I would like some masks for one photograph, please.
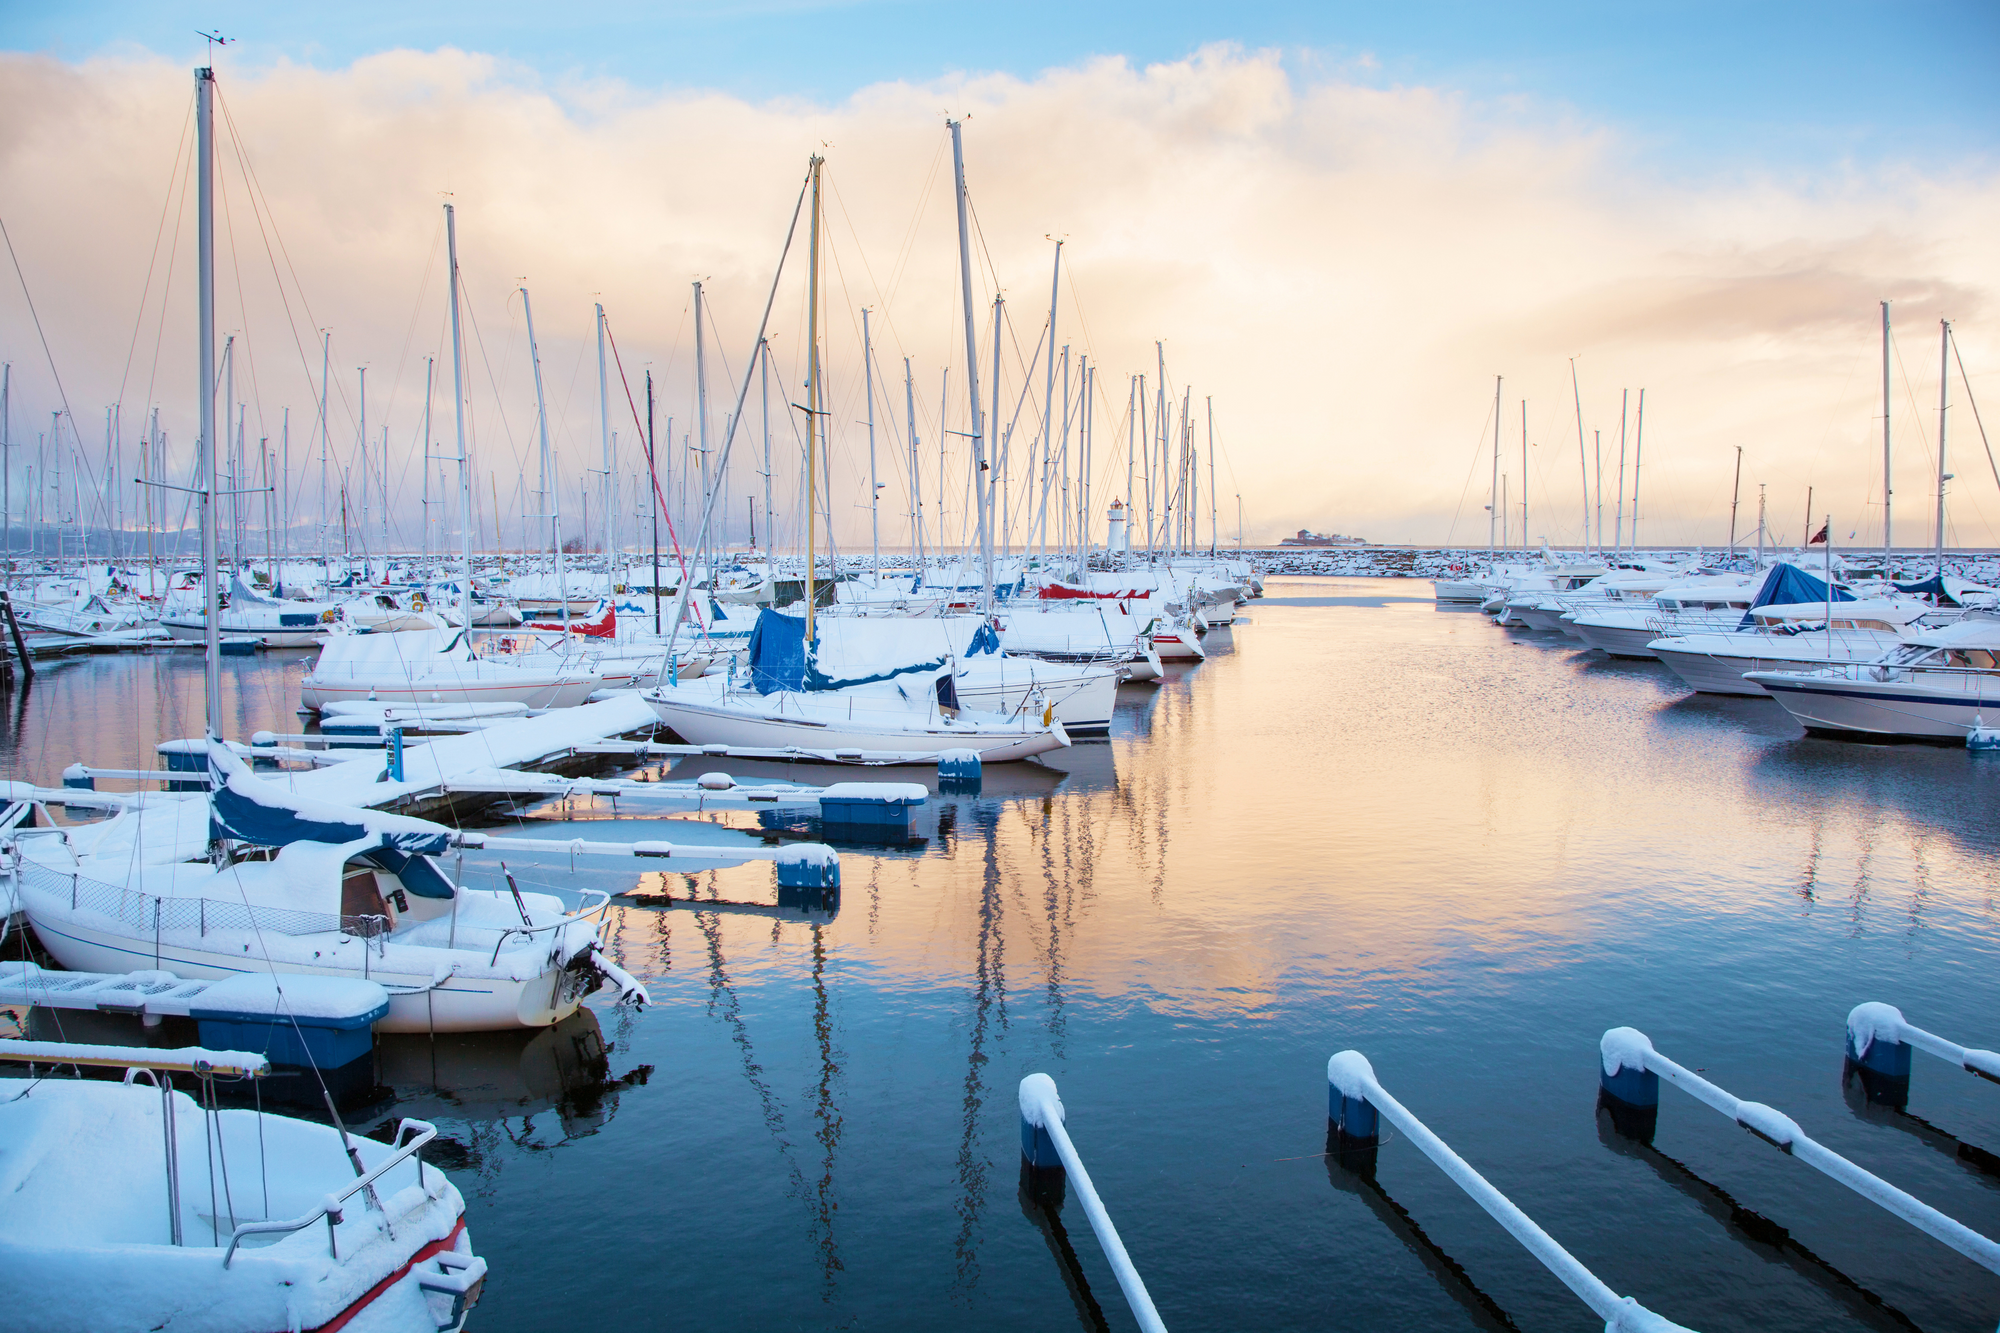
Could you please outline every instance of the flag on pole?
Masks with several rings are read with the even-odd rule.
[[[1824,544],[1828,542],[1829,536],[1830,518],[1824,522],[1818,533],[1810,538],[1809,544]]]

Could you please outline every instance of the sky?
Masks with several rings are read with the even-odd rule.
[[[535,501],[535,405],[517,285],[532,289],[566,527],[576,529],[601,450],[592,305],[604,303],[634,401],[618,413],[621,517],[635,508],[633,436],[647,367],[679,435],[694,414],[691,281],[708,292],[711,457],[718,457],[809,152],[826,155],[832,519],[844,544],[869,540],[869,476],[858,308],[871,307],[883,544],[910,541],[908,425],[915,418],[929,541],[965,535],[964,350],[945,114],[964,116],[983,395],[991,398],[991,299],[1004,295],[1000,421],[1009,427],[1009,514],[1037,509],[1031,458],[1043,400],[1051,236],[1066,239],[1056,341],[1071,348],[1072,393],[1091,363],[1091,511],[1125,492],[1129,375],[1186,394],[1200,464],[1200,530],[1263,541],[1303,526],[1402,541],[1486,541],[1496,373],[1510,537],[1520,541],[1524,413],[1529,536],[1577,541],[1602,448],[1605,539],[1622,527],[1617,440],[1634,447],[1647,541],[1724,542],[1737,448],[1744,450],[1740,533],[1751,530],[1761,484],[1777,531],[1796,541],[1807,502],[1864,545],[1881,536],[1881,310],[1893,302],[1897,544],[1930,541],[1941,317],[1952,319],[1969,380],[1950,386],[1950,541],[2000,545],[2000,485],[1965,400],[1999,401],[2000,215],[2000,10],[1989,4],[1006,6],[959,14],[903,3],[348,6],[4,5],[0,11],[0,208],[23,280],[0,285],[0,356],[14,365],[12,482],[26,492],[25,448],[65,397],[102,469],[104,411],[115,403],[124,438],[159,407],[170,470],[191,460],[190,235],[184,129],[201,28],[236,39],[215,58],[225,105],[221,297],[225,330],[240,334],[247,438],[281,438],[291,408],[295,519],[317,522],[318,328],[334,329],[328,466],[403,546],[423,531],[423,358],[446,364],[439,202],[454,200],[476,347],[467,353],[474,460],[508,545]],[[804,377],[802,241],[773,305],[774,495],[779,540],[796,537],[797,437],[783,397]],[[753,382],[727,494],[738,540],[761,496],[761,396]],[[388,484],[359,484],[360,365],[367,364],[372,468],[388,429]],[[435,400],[431,435],[450,453],[450,390]]]

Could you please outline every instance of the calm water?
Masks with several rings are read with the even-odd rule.
[[[1132,1321],[1077,1204],[1051,1217],[1020,1192],[1016,1082],[1037,1069],[1056,1078],[1079,1148],[1171,1329],[1586,1330],[1602,1325],[1406,1142],[1385,1141],[1372,1185],[1324,1158],[1327,1055],[1359,1048],[1390,1090],[1614,1288],[1697,1330],[1993,1329],[2000,1281],[1667,1087],[1652,1150],[1617,1139],[1595,1114],[1597,1038],[1622,1023],[1740,1096],[1771,1102],[1818,1139],[1987,1234],[2000,1234],[2000,1180],[1960,1163],[1950,1136],[2000,1152],[2000,1089],[1919,1054],[1908,1116],[1867,1107],[1842,1092],[1841,1031],[1849,1007],[1874,998],[1967,1045],[2000,1045],[1995,938],[2000,756],[1807,740],[1771,702],[1689,696],[1659,666],[1609,661],[1431,607],[1424,583],[1280,579],[1198,669],[1123,693],[1113,738],[1064,753],[1061,769],[994,770],[981,798],[934,802],[921,846],[885,854],[843,850],[844,903],[829,920],[628,907],[615,919],[615,946],[659,1002],[528,1038],[385,1042],[372,1124],[406,1113],[438,1119],[491,1279],[474,1325],[484,1333],[582,1324],[751,1329],[1130,1328]],[[7,775],[51,781],[69,760],[138,764],[140,741],[199,729],[199,662],[181,657],[88,661],[49,672],[6,720]],[[230,728],[296,730],[297,658],[228,666]],[[770,902],[769,870],[753,866],[675,881],[676,892]],[[523,879],[631,886],[552,860]]]

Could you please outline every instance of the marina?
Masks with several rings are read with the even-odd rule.
[[[1545,15],[1294,14],[1145,16],[1007,22],[1073,63],[1030,67],[983,14],[912,26],[869,5],[633,15],[387,14],[361,4],[332,25],[278,8],[168,41],[142,11],[27,16],[9,37],[0,347],[0,1322],[37,1333],[483,1333],[660,1323],[709,1329],[967,1329],[1985,1333],[2000,1309],[2000,558],[1984,479],[1988,254],[1973,241],[1992,139],[1912,109],[1904,66],[1978,126],[1981,14],[1911,35],[1891,12],[1749,14],[1653,26],[1607,11],[1585,41]],[[1385,62],[1359,41],[1413,21]]]

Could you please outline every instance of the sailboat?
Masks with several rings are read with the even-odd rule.
[[[62,829],[32,799],[12,801],[0,815],[0,833],[14,857],[14,896],[44,948],[67,969],[121,973],[142,965],[191,979],[254,973],[357,977],[376,981],[390,993],[383,1030],[429,1032],[549,1026],[573,1012],[585,996],[610,982],[632,1003],[646,1003],[645,990],[600,954],[597,930],[609,895],[574,910],[553,895],[475,891],[452,882],[436,861],[456,836],[443,825],[302,797],[252,774],[220,739],[220,644],[216,612],[217,578],[212,171],[208,109],[212,74],[200,77],[199,363],[200,367],[199,511],[206,606],[205,731],[210,792],[132,795],[122,811],[102,823]],[[458,276],[454,238],[451,254],[454,330]]]

